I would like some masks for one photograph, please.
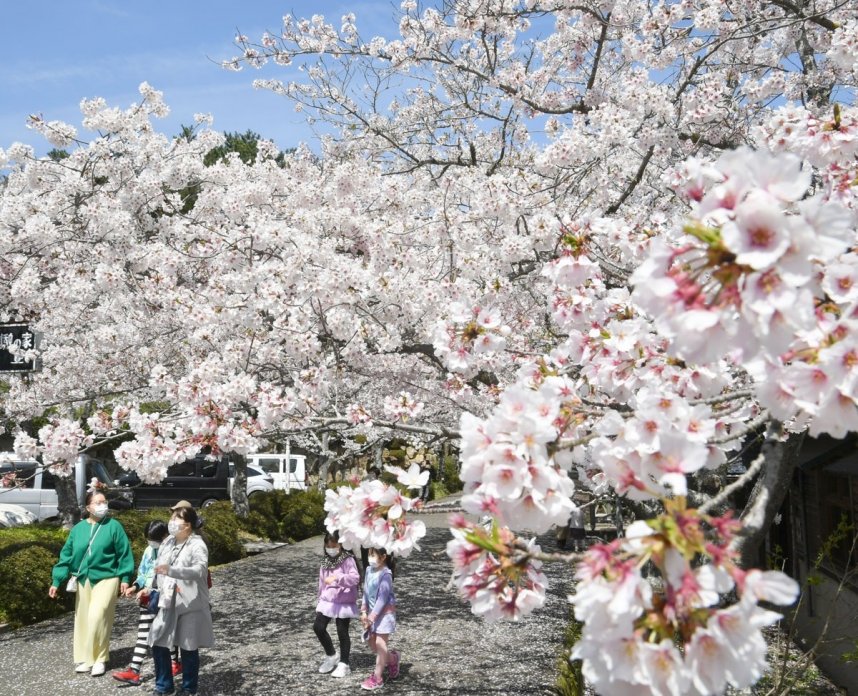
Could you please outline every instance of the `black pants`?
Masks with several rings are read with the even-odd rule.
[[[314,631],[321,643],[325,652],[329,656],[335,654],[333,643],[327,631],[331,618],[317,612],[313,626]],[[350,638],[349,631],[350,619],[346,618],[341,619],[337,618],[335,620],[340,650],[340,662],[348,664],[350,652]]]

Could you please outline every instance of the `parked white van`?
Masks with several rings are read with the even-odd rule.
[[[261,470],[272,477],[274,488],[281,490],[307,490],[305,456],[293,454],[276,454],[259,453],[247,455],[247,465]]]
[[[18,506],[32,513],[40,521],[58,517],[58,499],[55,485],[56,477],[35,460],[22,460],[13,453],[5,452],[0,454],[0,503]],[[74,472],[76,497],[82,506],[88,484],[94,476],[107,487],[114,486],[102,462],[82,453],[78,457]],[[110,509],[125,509],[131,506],[131,493],[107,493]]]

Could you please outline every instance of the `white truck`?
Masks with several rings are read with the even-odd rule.
[[[248,467],[254,467],[271,476],[274,488],[287,491],[292,490],[307,490],[306,475],[306,463],[305,456],[290,453],[280,454],[256,453],[247,455],[247,461]]]
[[[57,477],[45,468],[41,463],[34,460],[23,460],[13,453],[5,452],[0,454],[0,504],[20,507],[31,513],[40,521],[58,517],[58,497],[56,489]],[[107,488],[112,487],[113,483],[101,461],[82,453],[78,458],[74,469],[75,493],[79,504],[83,505],[87,487],[93,477]],[[112,509],[125,509],[131,506],[132,493],[107,491],[108,503]]]

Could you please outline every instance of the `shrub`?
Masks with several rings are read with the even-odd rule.
[[[280,490],[269,492],[262,492],[254,494],[250,500],[250,513],[248,517],[241,521],[242,527],[247,531],[258,536],[274,541],[286,540],[286,536],[283,525],[283,520],[288,505],[289,495],[286,491]]]
[[[21,626],[57,616],[74,607],[74,597],[61,591],[58,600],[52,600],[46,595],[51,583],[51,572],[67,536],[67,531],[55,526],[40,525],[0,530],[0,621],[9,623],[15,626]]]
[[[113,512],[112,514],[122,525],[131,543],[135,561],[135,570],[143,554],[147,546],[147,540],[145,534],[145,529],[150,521],[159,520],[166,524],[173,513],[167,508],[157,508],[149,510],[130,510]]]
[[[203,518],[204,524],[201,533],[209,548],[209,564],[216,565],[239,559],[246,555],[239,539],[240,528],[230,502],[221,502],[197,512]],[[167,523],[173,512],[167,508],[147,510],[132,510],[117,512],[115,516],[124,527],[132,545],[136,567],[147,545],[145,530],[148,523],[154,519]]]
[[[443,469],[441,479],[448,493],[454,493],[462,490],[463,484],[459,476],[459,466],[457,457],[450,455],[445,458],[443,465]]]
[[[230,501],[219,501],[199,512],[204,521],[202,534],[209,548],[209,565],[216,565],[230,562],[245,557],[246,553],[240,539],[241,526]]]
[[[324,495],[319,491],[311,490],[309,491],[296,491],[291,493],[288,498],[285,514],[282,520],[284,536],[292,540],[299,540],[320,534],[324,532]]]
[[[430,482],[429,500],[436,500],[448,496],[450,493],[446,487],[444,482],[436,481]]]
[[[275,541],[299,540],[323,533],[324,529],[324,494],[316,490],[287,492],[280,490],[269,492],[261,492],[253,495],[250,501],[250,513],[246,519],[240,521],[243,529],[252,534]]]
[[[59,615],[74,608],[74,596],[61,591],[58,600],[51,600],[46,593],[51,583],[51,572],[68,535],[66,530],[50,524],[36,524],[10,529],[0,529],[0,621],[19,626],[33,623]],[[239,537],[240,527],[230,502],[220,502],[200,512],[205,521],[202,533],[209,547],[209,562],[214,566],[244,557],[245,553]],[[147,544],[144,532],[149,520],[168,521],[171,515],[170,509],[132,510],[113,513],[125,529],[131,542],[136,567]]]
[[[556,692],[562,696],[582,696],[584,692],[584,679],[582,673],[582,664],[580,660],[570,661],[570,655],[573,647],[580,638],[583,624],[574,618],[574,613],[570,608],[568,624],[565,631],[563,645],[557,660],[558,675],[556,682]]]

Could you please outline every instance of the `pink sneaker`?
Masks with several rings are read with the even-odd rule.
[[[365,690],[374,690],[382,688],[384,684],[383,679],[377,678],[374,673],[361,683],[361,688]]]
[[[400,652],[392,649],[390,652],[390,660],[387,666],[389,679],[395,679],[399,676],[400,666]]]

